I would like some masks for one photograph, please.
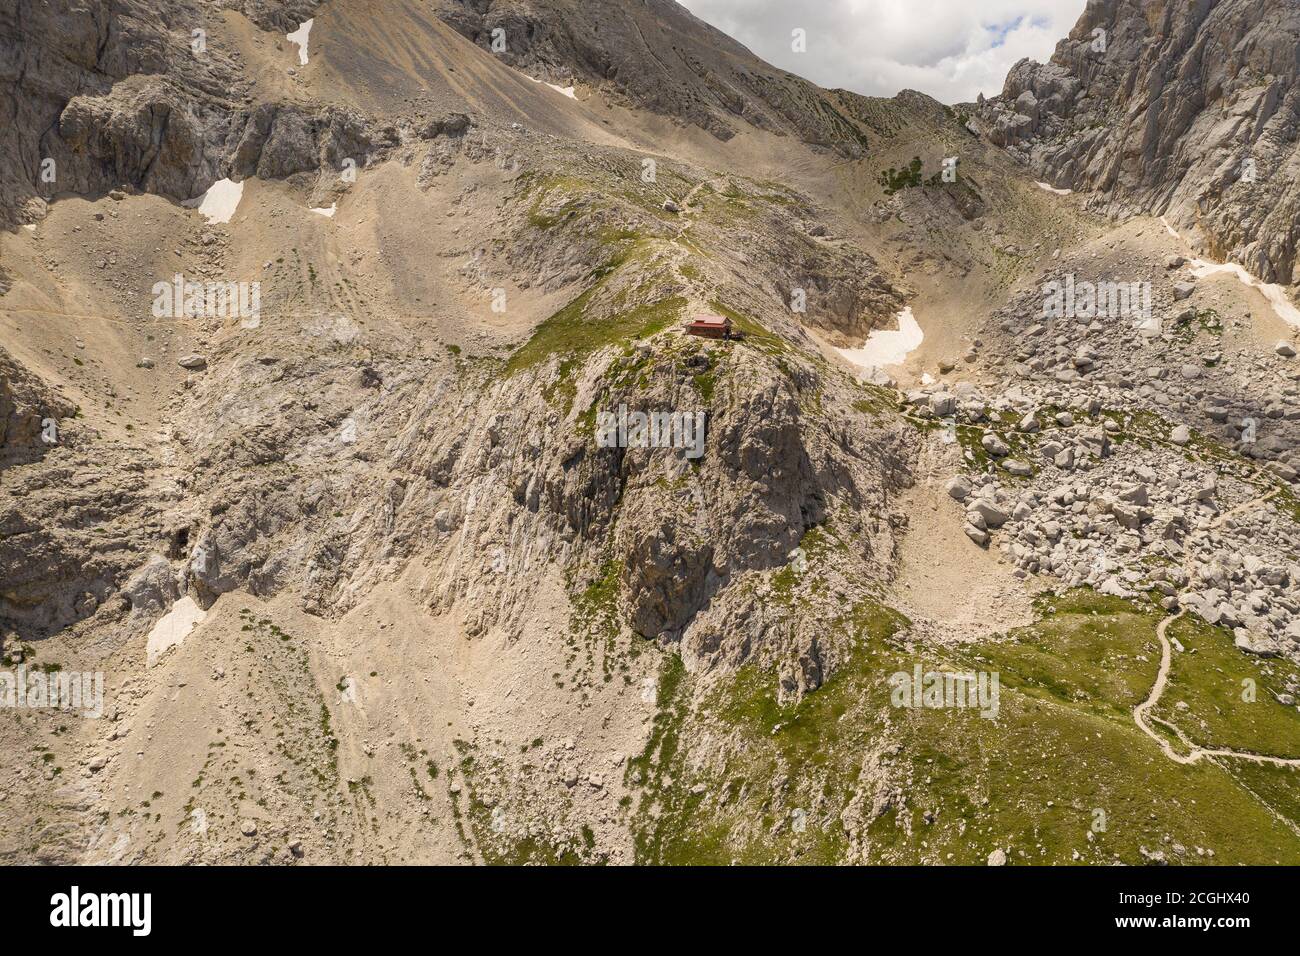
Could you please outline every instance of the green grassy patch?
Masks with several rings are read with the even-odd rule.
[[[1213,626],[1198,618],[1185,615],[1170,626],[1166,635],[1182,644],[1185,651],[1173,651],[1168,683],[1154,714],[1178,727],[1201,747],[1239,750],[1286,758],[1300,758],[1300,713],[1294,705],[1282,705],[1275,696],[1285,692],[1286,680],[1300,678],[1300,669],[1284,659],[1261,660],[1236,649],[1232,634],[1224,628]],[[1253,682],[1253,701],[1247,699],[1244,681]],[[1179,701],[1188,705],[1179,709]]]
[[[744,336],[742,344],[754,347],[773,355],[781,355],[790,351],[789,345],[782,339],[768,330],[755,319],[715,299],[709,305],[718,314],[731,319],[734,329]]]
[[[1172,333],[1175,339],[1185,344],[1189,343],[1194,340],[1200,331],[1215,337],[1221,336],[1224,330],[1222,319],[1218,312],[1212,309],[1204,310],[1193,310],[1192,314],[1177,320]]]
[[[751,663],[701,696],[694,711],[687,703],[689,680],[678,670],[660,684],[659,712],[650,746],[637,764],[651,786],[636,822],[651,828],[639,837],[639,860],[662,863],[815,863],[864,862],[983,864],[994,849],[1004,849],[1014,863],[1145,863],[1160,856],[1173,863],[1294,863],[1300,860],[1300,839],[1284,818],[1296,818],[1295,775],[1234,761],[1176,765],[1133,723],[1130,708],[1145,697],[1158,665],[1154,632],[1160,614],[1145,605],[1077,590],[1041,601],[1038,622],[1001,640],[943,648],[913,648],[898,641],[906,620],[873,601],[824,625],[827,634],[848,635],[848,656],[821,688],[796,702],[781,703],[775,670]],[[999,706],[993,720],[970,708],[937,709],[893,706],[890,677],[922,670],[997,671],[1000,679]],[[727,742],[720,752],[693,760],[691,744],[705,736]]]
[[[505,373],[511,375],[543,364],[556,354],[566,357],[559,379],[561,383],[568,381],[571,374],[580,365],[580,360],[606,346],[650,336],[679,321],[687,303],[683,298],[675,297],[636,307],[604,319],[593,319],[587,314],[597,287],[592,287],[538,326],[529,340],[512,355],[506,364]]]
[[[866,415],[874,421],[878,421],[898,410],[898,401],[897,394],[889,388],[868,383],[857,383],[860,390],[864,393],[863,397],[854,401],[852,405],[853,409]]]
[[[1133,707],[1145,699],[1158,671],[1160,648],[1154,630],[1162,615],[1159,609],[1087,590],[1076,590],[1060,596],[1047,596],[1038,602],[1039,619],[1035,624],[1013,631],[1006,640],[981,644],[973,656],[982,668],[999,671],[1002,687],[1014,687],[1029,696],[1046,697],[1104,716],[1126,720]]]
[[[920,187],[922,183],[922,163],[919,157],[914,157],[906,168],[896,170],[893,166],[879,173],[878,182],[884,189],[885,195],[891,196],[902,189]]]

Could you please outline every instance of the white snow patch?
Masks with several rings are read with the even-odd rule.
[[[147,666],[151,667],[172,647],[179,646],[193,629],[205,619],[207,613],[187,594],[176,602],[168,612],[154,625],[147,638]]]
[[[1177,231],[1168,223],[1164,216],[1160,216],[1160,220],[1164,226],[1169,235],[1176,239],[1181,239],[1181,237]]]
[[[923,341],[923,332],[913,315],[911,308],[907,307],[897,314],[898,330],[874,330],[859,349],[836,349],[839,353],[851,362],[863,368],[870,369],[901,364]]]
[[[1293,328],[1300,329],[1300,310],[1290,299],[1282,286],[1263,282],[1246,271],[1241,265],[1234,263],[1214,263],[1199,259],[1192,259],[1188,264],[1191,274],[1199,279],[1212,275],[1226,273],[1232,274],[1244,285],[1255,288],[1268,300],[1277,316]]]
[[[244,182],[235,182],[227,178],[215,182],[197,201],[191,200],[188,204],[196,207],[207,219],[209,224],[222,224],[229,223],[235,212],[242,197]]]
[[[302,22],[297,30],[286,35],[286,39],[296,44],[298,48],[300,65],[306,66],[309,61],[308,49],[310,32],[314,22],[314,18]]]
[[[1070,195],[1073,191],[1069,189],[1056,188],[1045,182],[1037,181],[1036,185],[1046,191],[1059,195]]]
[[[23,228],[27,229],[28,231],[35,232],[37,228],[37,224],[24,224]]]
[[[337,203],[333,203],[328,207],[312,207],[310,211],[328,218],[333,218],[337,210]]]
[[[576,86],[562,87],[556,84],[547,83],[523,73],[519,74],[533,83],[547,86],[557,92],[567,97],[576,101]]]

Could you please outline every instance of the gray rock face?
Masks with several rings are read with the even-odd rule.
[[[47,387],[43,382],[12,359],[8,352],[0,347],[0,469],[17,461],[28,461],[42,456],[58,443],[62,419],[74,414],[74,405]],[[55,423],[52,432],[47,424],[50,420]],[[42,436],[54,435],[54,442]]]
[[[338,170],[346,158],[363,166],[367,156],[377,144],[380,135],[369,130],[363,117],[353,111],[330,107],[316,111],[309,111],[299,107],[265,103],[259,105],[247,118],[228,164],[232,175],[240,178],[255,175],[263,179],[282,178],[323,168]],[[437,134],[460,135],[469,127],[459,122],[466,117],[455,117],[436,121]]]
[[[997,457],[1001,457],[1010,453],[1010,448],[1002,439],[992,432],[988,432],[982,437],[981,442],[984,449],[991,455]]]
[[[1300,277],[1296,253],[1300,239],[1300,183],[1292,173],[1300,148],[1296,135],[1300,106],[1296,50],[1300,43],[1300,5],[1272,0],[1224,0],[1218,3],[1145,3],[1138,0],[1103,0],[1089,4],[1067,39],[1061,40],[1047,65],[1023,59],[1009,73],[1001,96],[985,101],[981,114],[990,139],[1018,153],[1054,186],[1095,191],[1088,204],[1116,215],[1139,213],[1165,214],[1175,227],[1189,235],[1198,227],[1209,252],[1237,261],[1265,281],[1288,284]]]
[[[179,22],[200,23],[204,19],[194,3],[174,3],[178,31],[175,40],[153,4],[138,0],[57,5],[21,0],[0,7],[0,59],[7,66],[0,74],[0,96],[13,108],[0,130],[0,218],[16,219],[31,200],[66,192],[100,192],[125,184],[183,200],[197,194],[217,177],[221,145],[230,125],[221,96],[197,97],[185,90],[232,91],[236,77],[225,59],[190,57],[188,43],[181,41]],[[54,182],[44,182],[34,173],[45,159],[53,160]],[[170,84],[161,77],[170,72],[183,82]]]
[[[123,585],[122,594],[129,604],[132,615],[152,616],[163,613],[179,596],[177,576],[170,563],[160,555],[154,555]]]
[[[0,130],[0,223],[40,219],[45,201],[64,193],[100,194],[123,186],[184,202],[200,195],[215,181],[226,176],[276,178],[338,165],[347,156],[361,164],[370,150],[395,145],[396,139],[366,128],[361,116],[348,108],[259,103],[250,113],[243,96],[253,88],[232,58],[210,47],[210,55],[196,56],[190,50],[190,29],[210,26],[203,6],[190,0],[170,0],[162,14],[145,0],[98,0],[76,5],[20,1],[0,9],[0,97],[13,106]],[[293,29],[317,5],[309,0],[245,0],[249,15],[266,28]],[[52,182],[38,176],[46,160],[51,161]],[[447,120],[449,135],[464,127],[454,115]]]

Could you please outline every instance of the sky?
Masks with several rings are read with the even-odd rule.
[[[981,91],[988,97],[1000,92],[1009,67],[1025,56],[1041,61],[1049,58],[1058,40],[1067,35],[1086,5],[1086,0],[677,0],[691,12],[735,38],[768,62],[829,88],[843,88],[867,95],[890,96],[905,88],[922,91],[945,103],[973,101]],[[792,30],[805,30],[807,52],[792,51]]]

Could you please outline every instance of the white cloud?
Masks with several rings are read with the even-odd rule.
[[[1066,36],[1086,6],[1086,0],[803,0],[678,0],[693,13],[732,36],[768,62],[830,88],[844,88],[868,95],[891,96],[905,88],[917,89],[947,103],[970,101],[981,91],[987,96],[999,93],[1009,68],[1023,56],[1046,61],[1059,39]],[[807,31],[807,53],[794,53],[791,48],[792,31],[798,27]]]

